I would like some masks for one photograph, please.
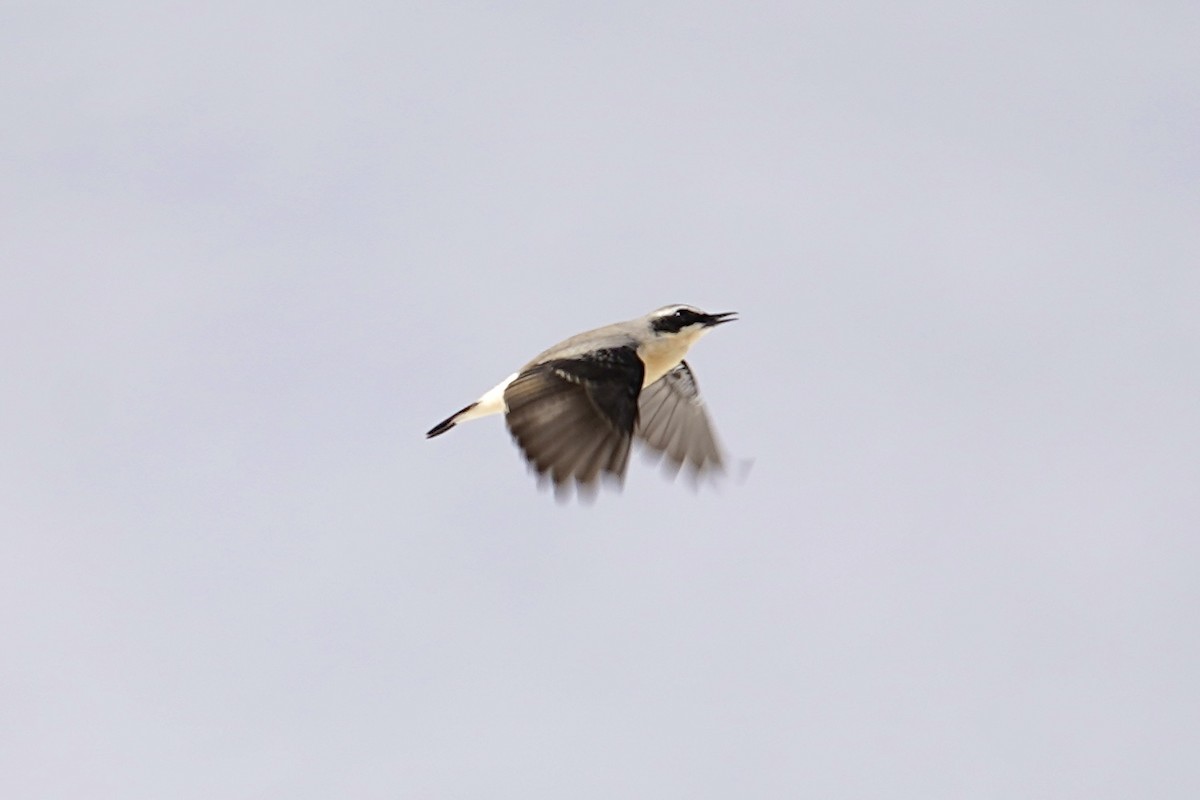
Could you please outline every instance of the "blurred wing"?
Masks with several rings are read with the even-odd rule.
[[[654,383],[643,389],[639,398],[639,415],[636,435],[650,447],[669,458],[675,471],[686,463],[697,475],[709,469],[721,469],[723,465],[722,455],[692,373],[686,362],[681,363]]]
[[[622,480],[626,470],[631,440],[637,417],[637,400],[645,369],[633,349],[621,347],[598,351],[579,358],[554,360],[532,367],[519,375],[505,390],[506,420],[509,430],[528,461],[540,475],[553,481],[556,495],[564,498],[573,480],[581,491],[590,493],[602,471]]]

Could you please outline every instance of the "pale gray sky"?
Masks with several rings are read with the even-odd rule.
[[[512,3],[170,4],[11,3],[0,15],[0,240],[2,244],[0,438],[0,795],[15,798],[1131,798],[1200,796],[1200,85],[1200,7],[1190,2],[943,4]],[[746,480],[695,493],[635,459],[625,489],[588,507],[561,506],[535,487],[498,418],[468,424],[433,442],[422,433],[554,340],[676,301],[743,315],[696,348],[691,361],[729,451],[755,464]]]

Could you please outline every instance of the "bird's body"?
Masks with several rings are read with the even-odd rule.
[[[689,306],[678,305],[662,307],[644,317],[581,333],[547,349],[472,403],[432,428],[426,437],[436,437],[459,423],[503,412],[512,435],[539,476],[552,480],[557,494],[563,496],[574,482],[582,493],[591,491],[601,473],[623,481],[632,438],[637,437],[654,450],[667,455],[676,469],[686,464],[697,474],[722,467],[722,458],[689,367],[683,359],[692,345],[712,327],[731,320],[733,313],[707,314]]]

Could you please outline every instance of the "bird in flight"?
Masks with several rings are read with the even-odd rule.
[[[552,481],[557,499],[567,499],[573,484],[584,499],[593,496],[600,477],[623,483],[632,441],[636,437],[657,454],[666,456],[675,471],[686,465],[695,476],[723,468],[723,458],[692,372],[683,359],[693,344],[715,326],[734,320],[736,312],[709,314],[688,305],[668,305],[636,319],[581,333],[549,348],[467,406],[431,428],[425,437],[434,438],[463,422],[503,412],[510,432],[541,483]]]

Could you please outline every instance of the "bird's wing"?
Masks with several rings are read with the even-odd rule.
[[[632,347],[614,347],[567,359],[555,359],[529,367],[510,383],[504,393],[507,427],[529,462],[541,476],[554,482],[556,495],[563,498],[574,480],[581,493],[590,493],[602,471],[622,481],[627,465],[631,439],[637,420],[639,395],[645,368]]]
[[[722,455],[692,373],[686,362],[681,363],[642,391],[639,400],[639,416],[635,434],[654,450],[667,456],[675,472],[686,463],[697,475],[709,469],[722,469]]]

